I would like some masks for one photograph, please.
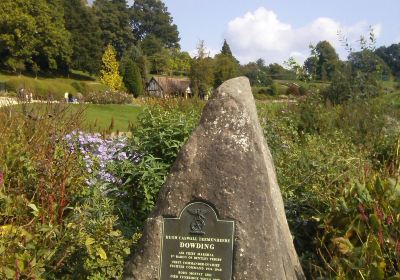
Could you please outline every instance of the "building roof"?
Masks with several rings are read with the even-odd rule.
[[[186,92],[186,91],[190,84],[190,82],[189,78],[181,78],[166,76],[153,76],[152,79],[154,79],[162,89],[164,93],[165,94],[169,94],[182,93]]]

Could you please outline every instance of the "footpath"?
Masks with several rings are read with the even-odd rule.
[[[0,107],[12,105],[18,104],[18,102],[16,98],[2,97],[0,97]]]

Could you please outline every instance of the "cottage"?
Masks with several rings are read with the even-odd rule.
[[[183,97],[187,98],[193,95],[190,88],[190,80],[187,78],[180,78],[165,76],[153,76],[147,84],[146,90],[150,96],[155,97],[167,98],[170,97]]]

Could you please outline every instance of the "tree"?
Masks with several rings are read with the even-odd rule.
[[[233,57],[227,55],[221,54],[219,54],[215,56],[214,63],[214,87],[217,87],[225,81],[238,76],[239,72],[239,66],[233,58]]]
[[[186,75],[186,77],[189,73],[190,69],[191,58],[188,52],[182,52],[178,49],[176,48],[172,48],[174,49],[170,49],[170,60],[169,65],[173,75]]]
[[[377,96],[381,91],[381,85],[382,71],[384,62],[374,53],[375,36],[373,31],[371,28],[368,41],[362,35],[359,41],[361,51],[357,52],[353,51],[353,48],[348,45],[346,38],[342,39],[345,43],[346,48],[349,52],[348,61],[344,66],[340,67],[333,77],[331,84],[326,89],[322,91],[323,96],[333,104],[338,104],[350,101],[354,101],[371,98]]]
[[[311,56],[307,58],[304,63],[303,68],[305,72],[311,80],[315,80],[317,76],[318,58],[315,56]]]
[[[0,63],[5,67],[20,64],[30,67],[35,63],[44,71],[58,71],[67,72],[72,51],[69,44],[70,35],[64,26],[63,11],[62,7],[58,1],[34,0],[1,0],[0,5]]]
[[[86,1],[82,0],[63,0],[65,27],[71,34],[71,38],[70,42],[72,49],[71,65],[74,69],[86,71],[93,74],[99,71],[103,47],[103,44],[101,38],[101,31],[97,19],[94,14],[92,9],[88,7]]]
[[[143,95],[144,90],[143,89],[142,78],[140,74],[139,68],[137,66],[134,62],[130,60],[125,66],[125,71],[123,77],[124,84],[127,89],[129,93],[133,94],[136,97]]]
[[[169,48],[179,48],[179,43],[180,39],[177,27],[173,22],[173,19],[167,9],[163,1],[155,0],[135,0],[131,10],[131,25],[133,29],[133,32],[137,40],[142,40],[151,35],[155,36],[161,41],[163,46]]]
[[[335,50],[332,46],[328,41],[321,41],[314,47],[310,45],[312,56],[316,57],[316,76],[317,80],[321,80],[324,81],[328,80],[332,80],[336,70],[337,64],[338,66],[339,59],[338,55]]]
[[[231,56],[233,56],[229,45],[226,40],[225,38],[224,41],[221,51],[221,54]]]
[[[291,72],[295,73],[297,81],[298,80],[303,80],[301,81],[308,80],[308,77],[304,69],[294,58],[295,57],[289,57],[289,59],[283,63],[288,67],[288,68]]]
[[[111,45],[108,45],[102,57],[102,62],[103,62],[101,71],[101,75],[100,78],[103,83],[108,86],[111,90],[116,91],[120,90],[122,86],[122,77],[120,76],[119,69],[119,64],[116,58],[116,53],[114,49]]]
[[[147,57],[147,59],[150,64],[150,73],[157,74],[167,73],[169,69],[169,65],[170,59],[169,51],[164,47],[160,39],[153,35],[149,35],[139,44],[144,53]]]
[[[274,64],[270,64],[266,67],[266,71],[268,75],[268,76],[274,79],[289,80],[296,79],[296,75],[293,71],[286,69],[281,65],[277,63],[272,63]]]
[[[238,76],[239,72],[239,63],[233,55],[228,44],[225,39],[220,53],[220,54],[216,55],[214,61],[215,59],[214,65],[215,69],[214,70],[214,87],[218,87],[221,83],[231,78]]]
[[[149,57],[154,55],[162,51],[164,47],[162,42],[161,39],[160,39],[154,35],[150,35],[140,42],[140,47],[144,54]]]
[[[148,63],[146,57],[143,53],[141,49],[139,47],[132,45],[128,50],[124,52],[122,59],[121,57],[120,66],[120,71],[123,77],[125,76],[125,69],[127,65],[131,62],[134,62],[138,69],[141,77],[142,79],[142,88],[144,84],[145,85],[146,81],[147,69],[147,65]]]
[[[118,59],[122,57],[124,51],[128,49],[134,42],[134,36],[133,36],[130,24],[130,11],[128,8],[126,0],[95,0],[93,4],[94,12],[97,18],[98,24],[102,32],[101,36],[104,47],[110,44],[116,49]]]
[[[375,52],[379,57],[383,59],[383,60],[390,68],[393,76],[398,77],[396,78],[400,79],[400,43],[396,44],[393,44],[388,47],[383,46],[377,49]]]
[[[214,80],[213,61],[207,54],[205,44],[203,40],[198,43],[197,50],[197,54],[191,63],[190,72],[189,76],[191,81],[191,86],[193,93],[201,97],[204,97],[210,91],[213,86]]]
[[[365,75],[369,75],[370,79],[383,80],[384,78],[387,79],[390,77],[391,71],[387,64],[386,64],[384,60],[371,50],[365,49],[358,52],[354,52],[350,53],[348,57],[348,61],[351,66],[353,76],[357,75],[357,73],[362,73]]]

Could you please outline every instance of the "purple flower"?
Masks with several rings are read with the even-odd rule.
[[[99,133],[93,134],[86,133],[79,131],[74,131],[65,137],[71,152],[79,151],[83,158],[87,172],[93,176],[93,179],[87,180],[87,184],[91,186],[95,184],[96,180],[108,183],[118,183],[117,179],[109,169],[109,165],[114,162],[119,161],[130,160],[136,163],[140,160],[140,155],[137,153],[130,154],[126,152],[128,138],[103,139]]]

